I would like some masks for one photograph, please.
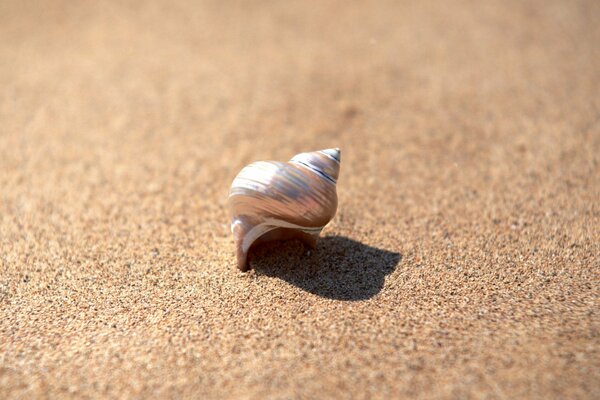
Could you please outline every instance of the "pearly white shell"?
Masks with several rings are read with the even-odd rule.
[[[229,193],[229,208],[232,220],[231,227],[236,246],[238,268],[243,271],[249,270],[247,256],[251,246],[259,242],[292,238],[298,238],[311,247],[315,246],[319,234],[326,224],[334,217],[337,207],[336,185],[340,166],[340,151],[338,148],[298,154],[288,162],[264,161],[255,162],[243,168],[233,181]]]

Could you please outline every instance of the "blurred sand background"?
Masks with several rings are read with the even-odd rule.
[[[190,397],[205,398],[598,398],[600,394],[600,94],[600,1],[314,2],[302,1],[194,2],[4,1],[0,1],[0,398]],[[253,254],[251,274],[237,272],[226,206],[229,183],[243,165],[261,159],[286,160],[298,152],[335,146],[343,150],[338,213],[315,252],[308,254],[295,242],[263,246]]]

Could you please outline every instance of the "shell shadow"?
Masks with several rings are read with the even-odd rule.
[[[251,265],[257,274],[279,278],[306,291],[325,298],[346,301],[356,301],[370,299],[382,290],[387,275],[394,271],[402,257],[400,253],[392,252],[369,246],[343,236],[320,237],[316,249],[307,252],[299,241],[275,242],[263,244],[254,249],[251,258]]]

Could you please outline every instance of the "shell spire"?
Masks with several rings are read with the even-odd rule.
[[[321,231],[334,216],[337,208],[337,200],[336,185],[340,170],[341,153],[338,148],[297,154],[289,162],[263,161],[255,162],[243,168],[233,181],[229,193],[229,207],[232,219],[231,228],[236,246],[238,268],[243,271],[250,269],[247,259],[250,248],[255,244],[272,240],[299,239],[313,249],[316,245],[316,241]]]

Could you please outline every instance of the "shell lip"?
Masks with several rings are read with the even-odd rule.
[[[303,232],[314,235],[318,235],[323,230],[324,226],[316,227],[307,227],[295,224],[282,220],[274,218],[267,218],[261,223],[253,227],[246,234],[242,241],[242,248],[246,253],[254,243],[257,240],[263,235],[277,228],[287,228],[296,229]]]

